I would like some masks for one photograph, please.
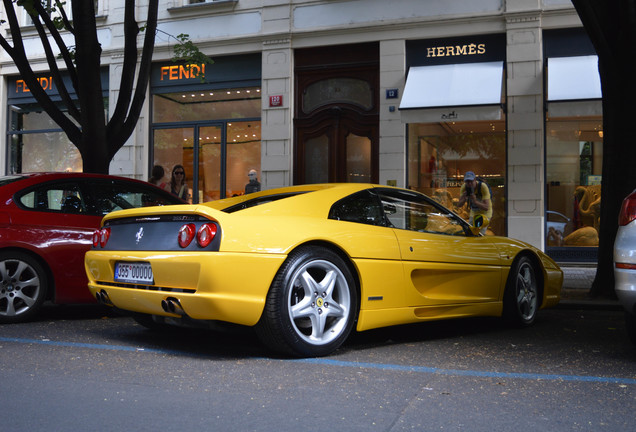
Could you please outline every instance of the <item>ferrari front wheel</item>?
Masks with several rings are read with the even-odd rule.
[[[264,312],[256,328],[262,342],[277,351],[302,357],[314,357],[328,355],[338,348],[348,337],[353,327],[357,311],[358,300],[356,284],[350,270],[340,256],[331,250],[320,246],[312,246],[295,250],[287,259],[275,277],[267,297]]]
[[[534,321],[539,307],[538,290],[538,284],[535,267],[530,259],[524,256],[515,261],[509,275],[504,295],[503,313],[505,318],[513,324],[521,326],[530,326]]]

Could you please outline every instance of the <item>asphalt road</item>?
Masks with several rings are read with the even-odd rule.
[[[542,311],[539,321],[530,329],[509,329],[495,319],[473,319],[420,324],[377,331],[351,338],[340,351],[328,358],[296,360],[273,357],[250,332],[224,333],[184,330],[157,334],[99,307],[51,307],[37,322],[0,326],[0,431],[363,431],[599,431],[636,430],[636,350],[627,340],[621,311],[558,309]]]

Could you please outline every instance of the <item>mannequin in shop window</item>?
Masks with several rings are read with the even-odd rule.
[[[245,194],[247,194],[260,191],[261,189],[261,185],[257,178],[257,171],[253,169],[251,169],[248,173],[249,182],[245,187]]]
[[[172,171],[171,180],[166,186],[166,190],[177,196],[185,201],[189,201],[190,198],[189,193],[189,188],[186,181],[185,168],[181,165],[175,165]]]

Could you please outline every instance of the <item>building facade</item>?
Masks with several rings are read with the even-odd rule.
[[[164,167],[167,182],[175,165],[184,166],[193,203],[246,193],[249,172],[256,171],[258,187],[265,189],[302,183],[331,182],[371,182],[419,189],[452,207],[466,171],[474,171],[490,188],[493,198],[492,232],[525,240],[562,260],[583,261],[595,259],[594,230],[598,228],[602,150],[602,121],[600,86],[594,51],[569,0],[297,0],[161,0],[151,81],[145,107],[134,134],[111,162],[111,174],[147,179],[154,164]],[[48,170],[81,170],[82,162],[74,148],[29,95],[10,59],[2,52],[0,66],[5,151],[0,154],[5,173]],[[118,91],[122,54],[123,1],[98,0],[98,21],[102,55],[105,107],[112,110]],[[182,66],[171,61],[174,36],[186,33],[214,63]],[[47,85],[47,64],[27,20],[23,21],[33,67],[42,73],[41,84]],[[203,80],[191,71],[205,71]]]

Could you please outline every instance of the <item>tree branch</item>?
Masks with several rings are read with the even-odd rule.
[[[35,9],[38,15],[30,14],[32,20],[40,38],[45,54],[49,68],[51,74],[58,90],[59,94],[69,113],[75,120],[79,121],[80,117],[79,110],[72,100],[64,83],[59,69],[47,34],[40,20],[40,18],[46,23],[47,21],[51,22],[50,17],[39,2],[35,2]],[[54,26],[47,26],[54,40],[56,37],[61,40],[61,36]],[[71,67],[68,73],[76,76],[74,66],[71,62]]]
[[[144,102],[150,78],[153,51],[157,25],[158,2],[154,1],[150,1],[148,7],[147,17],[144,41],[141,60],[139,70],[134,96],[126,119],[119,133],[122,136],[126,137],[131,135],[138,121]],[[112,148],[110,153],[114,156],[118,149]]]
[[[117,134],[121,129],[124,123],[129,110],[132,95],[136,72],[137,60],[137,36],[139,32],[139,28],[134,16],[135,6],[134,2],[126,2],[124,18],[124,55],[120,85],[120,90],[116,105],[108,125],[107,134]]]

